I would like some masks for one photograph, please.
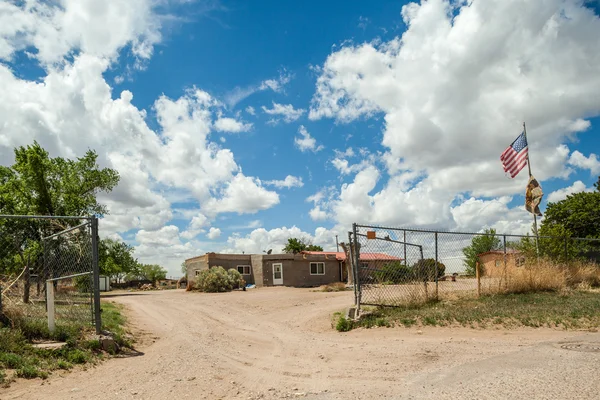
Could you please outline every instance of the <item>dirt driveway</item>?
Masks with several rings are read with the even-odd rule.
[[[110,299],[127,306],[130,321],[135,328],[144,332],[140,349],[145,355],[111,360],[89,370],[55,375],[47,381],[19,381],[7,389],[0,389],[0,399],[226,399],[291,398],[333,399],[425,398],[448,399],[596,399],[600,390],[599,371],[600,353],[565,350],[560,347],[566,342],[600,342],[600,334],[543,330],[477,330],[465,328],[393,328],[361,329],[342,334],[331,329],[329,316],[352,302],[352,293],[324,293],[303,289],[281,288],[263,288],[248,291],[222,294],[187,293],[182,290],[138,293]]]

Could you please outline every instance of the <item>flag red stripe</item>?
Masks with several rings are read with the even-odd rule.
[[[504,171],[509,173],[512,179],[524,168],[527,162],[528,147],[523,148],[518,154],[511,145],[501,154],[500,160],[501,159],[504,169]]]

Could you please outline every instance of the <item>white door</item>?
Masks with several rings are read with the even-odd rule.
[[[276,264],[273,264],[273,285],[283,285],[283,270],[281,262]]]

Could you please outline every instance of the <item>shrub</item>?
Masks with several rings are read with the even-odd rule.
[[[245,281],[240,273],[235,269],[231,268],[227,272],[229,278],[231,282],[233,289],[239,289],[245,286]]]
[[[217,292],[227,292],[237,288],[242,287],[245,283],[240,273],[234,269],[227,271],[222,266],[216,266],[203,271],[196,277],[195,288],[201,291],[214,293]]]
[[[379,270],[374,273],[374,277],[379,283],[390,284],[398,284],[412,281],[414,278],[413,270],[402,262],[396,261],[385,265]]]
[[[3,368],[13,369],[17,369],[22,367],[24,363],[24,361],[22,357],[18,355],[11,353],[0,353],[0,364],[5,367]]]
[[[436,277],[436,263],[434,259],[428,258],[430,259],[424,259],[419,261],[413,265],[413,273],[416,279],[420,281],[434,281]],[[437,262],[437,277],[439,278],[445,274],[445,266],[442,262]]]
[[[346,332],[350,331],[353,327],[353,323],[349,320],[344,317],[345,316],[340,315],[336,325],[336,330],[340,332]]]
[[[25,338],[20,330],[16,329],[2,328],[0,331],[0,352],[12,352],[16,353],[21,352],[23,348],[27,346]]]
[[[77,349],[71,349],[66,355],[66,357],[69,362],[76,364],[83,364],[87,362],[89,357],[88,356],[84,351]]]
[[[28,379],[40,378],[45,379],[48,377],[48,373],[40,370],[35,367],[30,365],[27,365],[20,368],[16,371],[16,375],[19,377],[23,378]]]

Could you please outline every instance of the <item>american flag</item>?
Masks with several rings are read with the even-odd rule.
[[[504,171],[510,174],[511,178],[514,178],[524,167],[527,163],[528,146],[526,137],[524,131],[501,155],[500,159],[504,167]]]

